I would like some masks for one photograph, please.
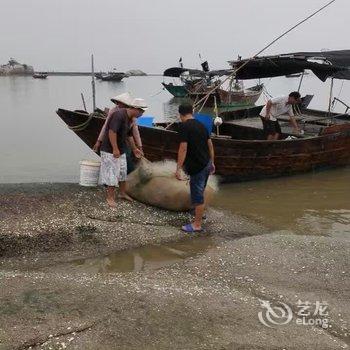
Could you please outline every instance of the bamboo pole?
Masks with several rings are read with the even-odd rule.
[[[91,80],[92,88],[93,106],[93,112],[95,112],[96,106],[96,98],[95,81],[94,64],[94,57],[92,53],[91,58],[91,72],[92,82]]]
[[[84,109],[87,113],[87,109],[84,96],[82,92],[81,95],[81,96],[83,104]]]

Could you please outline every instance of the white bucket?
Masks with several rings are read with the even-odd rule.
[[[98,161],[86,160],[84,160],[80,162],[80,180],[79,184],[82,186],[91,187],[97,186],[99,178],[100,168],[101,163]]]

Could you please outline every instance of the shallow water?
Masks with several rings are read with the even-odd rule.
[[[147,246],[139,248],[122,251],[103,256],[87,259],[76,260],[68,264],[71,269],[91,273],[114,273],[137,272],[145,270],[154,270],[177,263],[189,258],[205,252],[214,247],[215,243],[214,238],[204,236],[173,243]]]
[[[215,205],[222,208],[228,209],[235,213],[250,217],[260,222],[271,229],[283,233],[290,233],[318,235],[341,235],[350,238],[350,167],[337,169],[295,176],[251,182],[222,185],[220,190],[215,200]]]

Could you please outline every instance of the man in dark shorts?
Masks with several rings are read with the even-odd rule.
[[[286,96],[282,96],[270,99],[261,111],[260,116],[262,120],[263,126],[264,131],[268,140],[278,140],[281,134],[281,129],[277,117],[278,117],[284,114],[288,114],[295,133],[300,133],[300,129],[294,117],[294,114],[292,106],[301,102],[300,97],[301,97],[299,92],[293,92]]]
[[[195,211],[195,217],[193,222],[181,227],[184,231],[189,233],[200,232],[202,229],[202,220],[205,208],[204,193],[209,176],[215,172],[214,159],[214,151],[212,141],[208,132],[204,125],[193,118],[193,107],[189,104],[184,104],[179,106],[179,111],[181,122],[179,130],[180,144],[178,154],[176,177],[182,181],[181,173],[182,169],[190,176],[190,182],[191,202]]]

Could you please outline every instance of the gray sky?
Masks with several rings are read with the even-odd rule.
[[[97,70],[116,67],[121,70],[139,68],[148,72],[158,73],[170,66],[177,65],[178,58],[182,56],[186,66],[196,67],[199,63],[198,53],[208,60],[213,68],[225,68],[227,60],[235,58],[238,53],[244,56],[251,56],[282,32],[313,11],[324,4],[329,0],[247,0],[243,1],[223,0],[42,0],[0,0],[1,15],[0,28],[0,63],[5,63],[11,56],[40,70],[88,70],[90,66],[90,54],[94,52]],[[349,0],[337,0],[333,5],[274,45],[267,53],[274,53],[304,50],[339,49],[349,48],[347,37],[350,6]]]

